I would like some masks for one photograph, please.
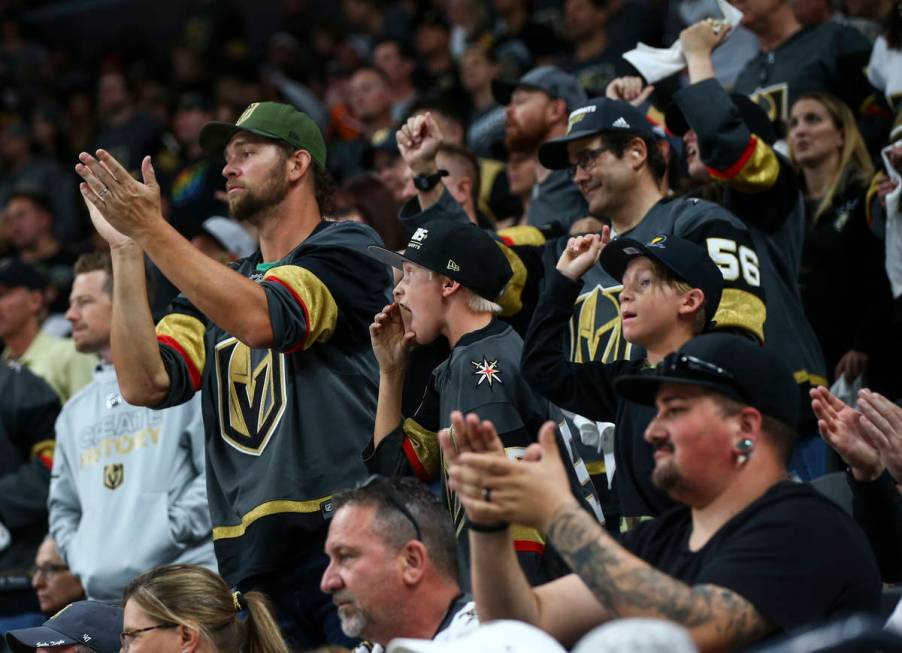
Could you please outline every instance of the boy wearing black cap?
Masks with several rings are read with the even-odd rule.
[[[799,407],[808,406],[808,387],[823,381],[824,359],[807,323],[792,275],[792,263],[761,231],[750,229],[743,221],[719,205],[695,198],[664,198],[659,188],[660,172],[656,170],[653,134],[643,114],[630,104],[618,100],[598,99],[572,113],[568,135],[542,145],[539,158],[549,167],[571,168],[573,179],[587,197],[591,214],[609,217],[616,235],[646,242],[657,234],[669,234],[703,245],[724,276],[724,288],[715,320],[719,327],[748,333],[788,362],[799,384]],[[573,322],[573,361],[630,358],[629,349],[608,326],[618,315],[618,283],[597,266],[586,274],[586,289],[578,300]],[[814,432],[813,415],[808,411],[802,433]]]
[[[723,286],[722,274],[703,248],[687,240],[661,234],[644,243],[626,237],[607,243],[607,227],[603,234],[571,238],[547,284],[525,338],[522,365],[525,379],[556,405],[589,419],[615,423],[613,450],[616,467],[613,484],[623,522],[607,526],[627,528],[639,517],[656,516],[673,506],[673,501],[651,483],[653,451],[641,436],[653,415],[653,410],[624,400],[613,390],[613,382],[622,375],[641,373],[711,325],[719,304]],[[613,326],[631,346],[645,348],[646,359],[571,363],[564,348],[566,326],[581,285],[581,277],[600,258],[601,265],[613,278],[621,282],[620,305],[621,319]]]
[[[735,651],[773,634],[844,614],[879,610],[881,585],[879,570],[863,532],[841,508],[808,485],[787,480],[786,462],[792,447],[799,410],[793,376],[779,357],[736,335],[717,333],[698,336],[662,360],[651,373],[618,378],[615,389],[629,400],[658,408],[644,435],[655,451],[654,483],[681,505],[616,541],[573,504],[562,478],[561,463],[544,427],[536,453],[516,465],[502,458],[490,430],[471,421],[457,433],[461,448],[476,440],[492,453],[466,453],[453,458],[448,468],[451,484],[459,489],[468,518],[526,523],[542,530],[575,573],[528,591],[512,562],[507,534],[472,536],[474,593],[481,621],[516,618],[540,626],[567,646],[600,623],[614,619],[638,617],[665,619],[686,627],[700,651]],[[491,501],[484,501],[483,488],[490,491]]]
[[[380,371],[379,395],[373,441],[363,454],[371,470],[388,475],[415,475],[425,482],[445,477],[436,432],[450,426],[451,411],[475,411],[496,423],[509,456],[519,457],[533,441],[539,425],[548,419],[562,420],[559,410],[535,394],[521,377],[519,367],[523,341],[510,326],[493,318],[501,309],[496,302],[513,275],[506,258],[489,235],[473,224],[433,221],[415,231],[403,256],[379,247],[368,247],[372,256],[403,271],[394,293],[395,302],[379,312],[369,330]],[[435,369],[420,406],[412,418],[404,419],[400,409],[409,346],[430,343],[444,335],[453,349],[449,357]],[[560,575],[537,532],[520,528],[513,540],[518,557],[531,582],[536,583]],[[567,428],[563,426],[556,436],[569,462],[568,475],[573,492],[598,518],[602,518],[584,463],[573,455]],[[467,528],[485,528],[465,522],[456,494],[447,492],[448,505],[457,526],[463,558],[467,560]]]

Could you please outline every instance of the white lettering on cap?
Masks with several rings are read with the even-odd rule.
[[[583,107],[574,111],[569,115],[568,124],[568,133],[572,130],[573,126],[585,118],[587,114],[597,111],[595,105],[588,105],[590,106]]]
[[[628,129],[630,128],[630,124],[621,116],[613,123],[612,127]]]
[[[428,229],[422,228],[417,228],[407,246],[415,249],[419,249],[421,244],[428,236]]]

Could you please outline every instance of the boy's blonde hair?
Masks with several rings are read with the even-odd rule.
[[[655,260],[649,259],[651,263],[654,275],[657,282],[670,287],[680,294],[685,294],[695,288],[685,281],[679,278],[667,267]],[[708,317],[707,298],[705,298],[699,308],[693,316],[692,331],[693,335],[697,335],[704,332],[709,320]]]

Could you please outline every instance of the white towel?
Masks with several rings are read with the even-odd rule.
[[[892,145],[884,147],[881,152],[885,167],[890,178],[899,182],[895,189],[886,196],[885,262],[885,268],[892,287],[893,297],[902,297],[902,212],[900,212],[900,201],[902,201],[902,175],[894,168],[889,159],[889,155]]]
[[[681,47],[679,39],[677,39],[670,48],[654,48],[640,42],[635,49],[625,53],[623,57],[635,67],[649,84],[653,84],[674,74],[681,72],[687,65]],[[734,28],[738,25],[742,17],[742,13],[725,0],[715,0],[725,20]]]

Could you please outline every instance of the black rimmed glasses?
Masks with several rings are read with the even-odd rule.
[[[53,575],[60,572],[69,570],[68,566],[64,564],[45,563],[45,564],[32,567],[30,571],[31,578],[39,577],[48,578]]]
[[[598,158],[605,152],[612,148],[603,145],[602,147],[582,150],[576,156],[575,162],[570,165],[567,170],[571,181],[574,181],[578,168],[587,173],[591,173],[595,168]]]
[[[358,484],[357,488],[375,487],[379,489],[391,505],[408,519],[412,525],[415,531],[415,539],[422,542],[422,537],[421,530],[417,521],[409,510],[405,505],[403,498],[391,484],[390,479],[377,474],[373,474],[362,482]]]
[[[128,651],[132,640],[139,634],[157,629],[165,629],[178,627],[176,624],[162,624],[143,628],[120,632],[120,643],[123,651]]]

